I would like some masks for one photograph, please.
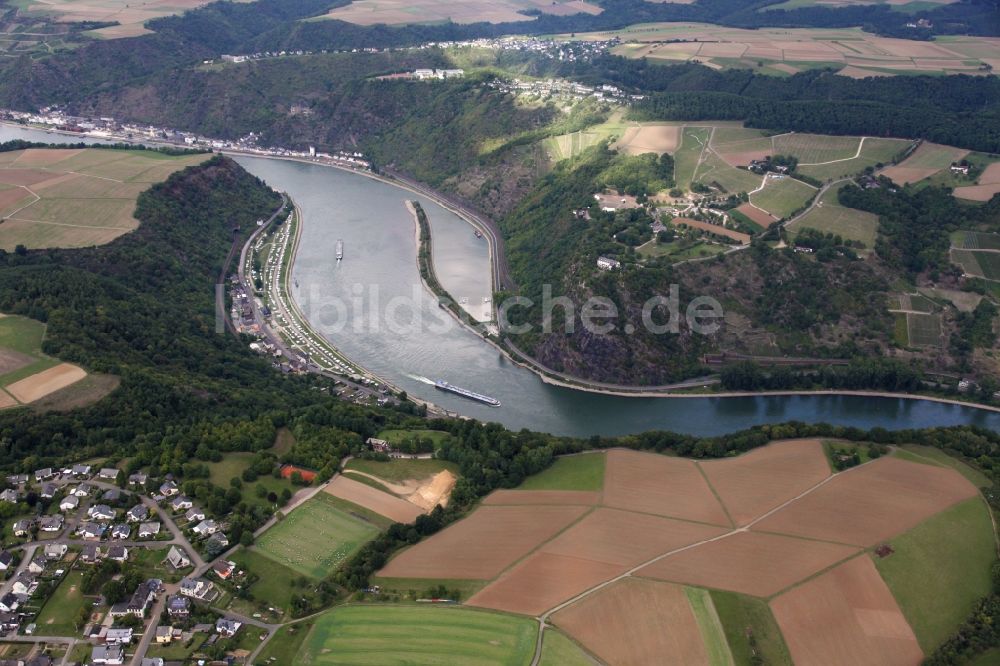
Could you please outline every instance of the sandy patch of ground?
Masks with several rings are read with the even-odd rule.
[[[423,511],[415,505],[372,487],[346,477],[339,474],[333,481],[326,485],[324,491],[332,495],[369,509],[396,522],[405,523],[413,522]]]
[[[613,585],[553,615],[553,622],[608,664],[677,664],[692,665],[709,663],[698,624],[683,588],[672,584],[627,579]]]
[[[489,505],[543,505],[547,504],[570,505],[596,505],[600,499],[600,493],[591,491],[503,490],[497,490],[486,497],[482,503]]]
[[[839,475],[807,495],[754,525],[755,530],[773,532],[864,546],[870,546],[910,529],[929,517],[960,501],[978,495],[978,490],[955,470],[915,463],[894,458],[882,458]]]
[[[413,494],[405,498],[410,502],[425,510],[430,511],[439,504],[446,506],[452,490],[457,480],[453,473],[448,470],[443,470],[436,474],[428,481],[421,483]]]
[[[1000,183],[1000,162],[997,162],[990,164],[986,167],[978,180],[979,184],[995,184]]]
[[[868,556],[862,555],[823,575],[792,590],[772,601],[771,606],[795,663],[819,666],[838,666],[844,664],[863,666],[915,665],[921,663],[923,655],[914,635],[894,599]]]
[[[15,398],[22,403],[28,403],[32,402],[70,385],[86,377],[86,372],[82,369],[69,363],[64,363],[16,382],[5,388]]]
[[[457,480],[453,473],[447,470],[443,470],[433,476],[418,480],[408,480],[398,483],[391,482],[374,475],[354,470],[348,470],[348,474],[369,478],[383,485],[391,492],[427,512],[439,504],[446,506],[452,490]]]
[[[476,510],[473,514],[398,555],[380,571],[379,576],[392,577],[468,579],[492,579],[510,565],[553,536],[587,511],[586,507],[534,506],[483,506]]]
[[[541,548],[541,552],[628,566],[635,566],[658,555],[723,534],[726,528],[604,508],[600,508]]]
[[[788,537],[749,532],[742,532],[669,556],[640,570],[637,575],[705,587],[728,590],[761,597],[771,596],[798,582],[859,552],[856,547]]]
[[[468,600],[469,605],[528,615],[537,615],[558,605],[591,588],[624,572],[625,566],[567,556],[539,552],[533,554],[515,566],[497,580],[484,588]]]
[[[820,440],[793,440],[775,443],[733,458],[699,463],[709,481],[737,525],[745,525],[754,519],[805,491],[832,474]]]
[[[848,65],[837,72],[838,75],[856,79],[862,79],[870,77],[877,77],[892,76],[888,73],[865,69],[852,65]]]

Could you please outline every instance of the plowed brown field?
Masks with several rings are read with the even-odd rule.
[[[695,463],[691,460],[623,450],[614,450],[607,453],[603,504],[607,506],[635,511],[723,525],[731,525],[728,517]]]
[[[737,525],[744,525],[812,487],[831,474],[830,468],[821,444],[818,440],[789,440],[756,449],[735,458],[699,463],[706,476]]]
[[[522,561],[494,582],[484,588],[467,601],[471,605],[529,615],[537,615],[558,605],[599,584],[625,572],[628,567],[568,556],[537,552]]]
[[[683,589],[679,586],[664,583],[626,579],[608,587],[553,615],[553,622],[608,664],[617,665],[682,664],[686,666],[709,663],[699,626]]]
[[[976,495],[975,487],[954,470],[889,458],[883,458],[839,475],[826,484],[754,525],[755,530],[774,532],[865,546],[869,546],[910,529],[925,519],[960,501]]]
[[[731,535],[667,557],[640,570],[638,575],[670,581],[734,591],[755,596],[768,597],[826,568],[859,552],[855,547],[787,537],[748,532]]]
[[[726,533],[726,528],[610,509],[602,508],[589,515],[540,549],[546,553],[570,556],[613,564],[635,566],[661,554]]]
[[[771,602],[772,610],[785,638],[795,663],[812,666],[839,666],[847,664],[854,666],[911,666],[921,663],[923,655],[914,635],[892,595],[867,555],[862,555],[811,581],[786,593]]]
[[[419,507],[409,502],[372,487],[346,477],[340,474],[325,487],[324,491],[334,496],[348,501],[369,509],[396,522],[405,523],[413,522],[418,516],[424,513]]]
[[[400,554],[389,562],[378,575],[388,577],[470,579],[492,579],[509,566],[585,513],[588,508],[575,506],[482,506],[470,516]]]

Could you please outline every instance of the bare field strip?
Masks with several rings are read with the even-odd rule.
[[[744,525],[770,510],[793,498],[832,474],[819,439],[782,441],[758,448],[734,458],[698,463],[738,527]]]
[[[0,389],[0,409],[2,409],[17,406],[19,403],[5,391],[2,389]]]
[[[635,566],[660,554],[721,535],[727,528],[605,508],[601,508],[589,515],[542,547],[541,552],[597,561],[615,565]]]
[[[63,363],[16,382],[7,386],[6,390],[21,403],[30,403],[68,386],[84,378],[87,374],[83,369],[68,363]]]
[[[608,664],[681,664],[688,665],[709,664],[709,659],[696,618],[683,588],[676,585],[627,578],[552,615],[555,624]]]
[[[890,592],[867,555],[862,555],[813,580],[782,595],[770,603],[795,663],[822,666],[849,664],[860,666],[911,666],[921,663],[923,655],[915,636]]]
[[[729,525],[730,521],[695,463],[691,460],[639,453],[625,450],[611,450],[607,455],[603,501],[606,506],[721,525]]]
[[[568,556],[536,552],[488,585],[468,600],[469,605],[528,615],[538,615],[605,581],[612,579],[626,570],[625,566]]]
[[[750,219],[765,229],[778,219],[774,216],[748,203],[740,205],[736,210]]]
[[[179,14],[206,4],[208,0],[147,0],[140,5],[129,4],[129,0],[96,0],[85,2],[74,0],[30,0],[23,11],[53,16],[57,20],[67,22],[117,22],[121,25],[91,31],[104,38],[132,37],[150,32],[142,26],[146,21],[160,17]]]
[[[670,556],[641,569],[636,575],[669,581],[732,591],[759,597],[769,597],[859,552],[857,547],[754,532],[742,532]]]
[[[401,553],[390,561],[377,575],[383,577],[402,578],[492,579],[507,567],[567,526],[587,511],[586,507],[566,506],[483,506],[466,518]]]
[[[728,28],[698,23],[657,23],[633,25],[617,31],[587,34],[586,38],[601,39],[617,37],[623,42],[612,51],[626,57],[681,61],[696,59],[711,67],[753,67],[759,62],[776,71],[796,69],[799,64],[812,62],[847,65],[845,76],[857,77],[885,75],[880,70],[944,72],[972,72],[988,59],[996,57],[995,39],[984,37],[957,37],[931,42],[918,42],[906,39],[881,37],[854,28],[838,29],[816,28],[791,29],[771,28],[749,29]]]
[[[900,165],[889,167],[882,171],[882,175],[886,176],[899,185],[905,185],[921,181],[937,173],[941,169],[935,168],[926,168],[908,167]]]
[[[548,2],[541,0],[495,0],[491,2],[483,0],[357,0],[350,4],[331,11],[321,18],[340,20],[361,25],[373,25],[381,23],[393,25],[450,21],[461,24],[484,22],[493,23],[527,21],[535,18],[519,12],[525,10],[533,10],[555,15],[569,15],[579,13],[594,15],[601,13],[601,7],[579,0]]]
[[[864,546],[870,546],[908,530],[932,515],[977,494],[977,489],[956,471],[890,458],[883,458],[840,475],[802,498],[755,524],[754,529],[764,531]]]
[[[988,201],[995,195],[1000,192],[1000,182],[991,184],[968,186],[955,188],[954,195],[959,198],[974,201],[983,202]]]
[[[405,523],[411,523],[424,512],[416,505],[357,481],[339,475],[324,488],[325,492],[339,498],[371,510],[396,522]]]
[[[601,494],[599,492],[587,491],[530,490],[529,490],[496,490],[483,500],[483,505],[577,505],[590,506],[595,505],[599,502]]]
[[[668,153],[673,154],[678,148],[680,141],[681,126],[674,124],[645,124],[637,126],[630,127],[624,132],[620,140],[614,144],[613,148],[631,155],[636,155],[651,152],[659,154]]]
[[[173,171],[205,161],[206,155],[169,156],[149,151],[102,149],[29,149],[18,152],[0,166],[0,183],[10,187],[0,189],[0,210],[7,219],[0,227],[0,248],[10,250],[20,243],[31,249],[58,247],[68,248],[85,247],[106,243],[136,228],[138,223],[133,216],[136,199],[152,183],[166,179]]]

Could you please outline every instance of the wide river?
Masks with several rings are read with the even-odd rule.
[[[272,186],[289,193],[302,210],[304,222],[298,255],[292,271],[294,297],[314,327],[349,358],[410,393],[464,415],[499,422],[512,429],[524,428],[567,435],[618,434],[664,429],[700,435],[720,434],[759,424],[792,420],[895,429],[970,424],[1000,429],[1000,413],[917,399],[846,396],[769,396],[722,398],[646,398],[607,396],[552,386],[511,362],[476,335],[453,322],[422,289],[416,262],[417,246],[413,218],[404,206],[406,199],[418,199],[428,214],[432,230],[435,266],[441,283],[457,298],[466,298],[470,309],[480,308],[489,287],[488,247],[464,221],[426,198],[364,176],[318,165],[240,156],[236,161]],[[493,408],[436,390],[429,381],[439,379],[500,399],[503,407]],[[16,138],[54,143],[68,141],[59,135],[0,125],[0,141]],[[336,241],[343,240],[344,260],[335,261]]]

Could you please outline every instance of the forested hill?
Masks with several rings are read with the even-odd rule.
[[[190,66],[225,53],[247,53],[284,49],[335,50],[411,46],[433,41],[448,41],[516,34],[549,34],[617,29],[634,23],[665,21],[697,21],[737,27],[840,27],[863,26],[866,30],[910,39],[929,39],[935,34],[967,34],[1000,35],[1000,15],[996,0],[970,0],[906,14],[892,10],[890,5],[773,9],[784,0],[699,0],[690,4],[648,2],[644,0],[597,0],[604,10],[600,15],[555,16],[541,13],[530,20],[498,24],[481,23],[396,26],[361,26],[333,20],[303,21],[324,14],[332,8],[348,4],[348,0],[259,0],[249,3],[216,2],[180,16],[161,18],[148,23],[155,33],[134,38],[96,41],[75,50],[33,60],[27,56],[10,59],[0,67],[0,106],[29,109],[56,103],[66,103],[145,82],[150,76]],[[924,17],[935,27],[924,30],[911,30],[904,25]]]

